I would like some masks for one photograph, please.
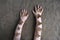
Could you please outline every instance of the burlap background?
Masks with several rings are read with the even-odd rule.
[[[31,11],[35,5],[39,4],[43,6],[44,11],[42,16],[43,24],[43,29],[42,36],[42,40],[60,40],[60,0],[0,0],[0,40],[12,40],[14,32],[15,29],[19,19],[19,13],[20,9],[25,9],[23,8],[27,9],[30,15],[30,16],[26,22],[23,28],[22,35],[22,36],[21,40],[33,40],[33,36],[35,25],[35,19]]]

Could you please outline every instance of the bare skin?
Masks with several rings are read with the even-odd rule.
[[[20,12],[20,20],[16,28],[14,38],[13,40],[21,40],[21,37],[22,29],[26,20],[28,19],[29,15],[27,11],[28,10],[23,9],[25,10],[22,10],[21,14]]]
[[[41,36],[42,30],[42,23],[41,16],[43,12],[43,11],[42,7],[38,5],[39,6],[35,6],[35,12],[33,9],[33,14],[35,15],[36,19],[36,27],[34,36],[34,40],[41,40]]]

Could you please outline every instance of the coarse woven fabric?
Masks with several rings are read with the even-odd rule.
[[[0,0],[0,40],[13,40],[12,37],[13,39],[14,32],[19,20],[19,13],[20,9],[25,9],[23,8],[27,9],[30,15],[23,28],[21,40],[33,40],[33,36],[35,27],[36,22],[35,24],[35,19],[34,15],[33,15],[31,10],[33,10],[33,7],[38,4],[39,4],[43,7],[44,11],[42,16],[43,26],[42,39],[43,40],[60,40],[60,0]]]

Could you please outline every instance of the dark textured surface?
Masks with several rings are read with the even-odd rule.
[[[43,29],[42,36],[42,40],[60,40],[60,0],[0,0],[0,40],[12,40],[14,31],[18,22],[19,18],[19,13],[20,9],[25,9],[23,8],[27,9],[30,15],[30,16],[26,22],[23,29],[22,34],[22,39],[20,40],[32,40],[33,38],[33,34],[35,26],[35,20],[33,19],[35,19],[31,11],[36,4],[39,4],[43,6],[44,11],[42,16],[43,24]]]

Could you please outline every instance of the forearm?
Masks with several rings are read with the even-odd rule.
[[[41,40],[41,36],[42,30],[42,22],[38,22],[37,17],[36,19],[36,25],[34,37],[34,40]]]
[[[41,36],[42,30],[42,21],[41,16],[43,11],[42,7],[38,5],[39,6],[35,6],[35,11],[33,11],[34,16],[35,14],[36,20],[36,25],[35,29],[34,40],[41,40]]]
[[[21,19],[18,24],[15,31],[14,39],[12,40],[20,40],[21,38],[22,29],[24,25],[24,24],[27,19],[29,15],[28,16],[27,10],[23,9],[25,10],[22,10],[22,12],[20,16],[20,20]]]

